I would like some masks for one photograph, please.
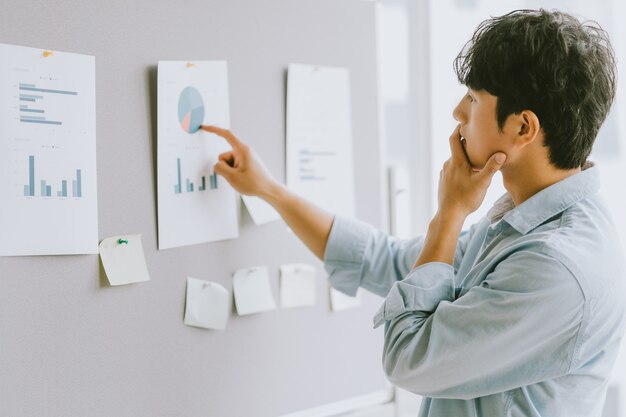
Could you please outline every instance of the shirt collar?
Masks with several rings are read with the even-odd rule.
[[[590,162],[582,171],[564,179],[540,191],[515,208],[511,195],[507,193],[497,200],[487,214],[487,216],[492,224],[502,219],[522,234],[526,234],[547,220],[562,212],[576,203],[597,192],[599,188],[599,176],[596,168]]]

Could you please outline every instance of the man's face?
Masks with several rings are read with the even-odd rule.
[[[483,90],[476,91],[469,88],[467,93],[460,101],[453,112],[453,117],[461,124],[460,131],[461,135],[464,139],[463,143],[466,154],[473,168],[481,169],[494,153],[501,151],[507,154],[506,125],[502,132],[499,131],[496,114],[497,97]]]

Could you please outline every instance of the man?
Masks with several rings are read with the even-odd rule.
[[[560,12],[521,10],[483,22],[455,61],[455,71],[468,90],[452,114],[459,124],[450,137],[451,158],[444,164],[439,180],[438,209],[424,238],[397,240],[360,222],[333,216],[293,194],[273,180],[251,149],[227,131],[212,127],[203,128],[226,138],[234,149],[222,155],[214,169],[242,194],[258,195],[273,205],[303,242],[325,263],[333,287],[353,295],[360,286],[386,298],[374,320],[376,326],[385,324],[383,367],[389,380],[397,386],[425,396],[420,415],[443,417],[476,416],[599,416],[624,326],[624,266],[620,247],[605,205],[598,196],[598,170],[586,161],[598,131],[609,110],[615,94],[615,62],[605,31]],[[498,200],[486,217],[465,232],[460,232],[466,216],[480,207],[493,174],[500,170],[508,193]]]

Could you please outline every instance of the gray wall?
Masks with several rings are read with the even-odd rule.
[[[357,0],[92,1],[30,0],[3,3],[0,15],[0,42],[96,56],[99,238],[125,233],[142,233],[151,282],[112,288],[101,274],[98,256],[0,258],[0,415],[4,417],[153,416],[273,416],[379,390],[384,387],[380,365],[381,334],[371,330],[371,318],[380,300],[367,296],[363,308],[337,313],[329,312],[325,280],[320,277],[317,307],[278,311],[244,317],[232,316],[227,331],[219,332],[187,327],[182,324],[186,276],[216,281],[231,289],[231,273],[240,267],[269,264],[274,292],[278,295],[278,266],[288,262],[311,262],[321,269],[321,265],[280,221],[256,228],[242,210],[240,239],[162,251],[156,250],[155,158],[156,132],[156,61],[227,59],[229,67],[232,130],[252,145],[278,179],[284,180],[285,68],[291,62],[349,67],[352,77],[353,123],[358,217],[379,226],[381,196],[376,94],[374,3]]]

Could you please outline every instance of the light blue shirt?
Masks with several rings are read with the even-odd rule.
[[[508,193],[498,200],[485,218],[460,235],[453,265],[434,262],[412,269],[423,244],[423,237],[407,240],[396,239],[363,223],[336,216],[325,251],[325,265],[332,287],[352,296],[361,287],[387,298],[373,320],[376,327],[385,323],[383,365],[386,376],[395,385],[425,397],[419,415],[424,417],[507,416],[592,417],[601,415],[607,387],[622,335],[625,319],[626,282],[623,255],[607,208],[597,193],[599,186],[597,168],[591,167],[548,187],[515,208]]]

